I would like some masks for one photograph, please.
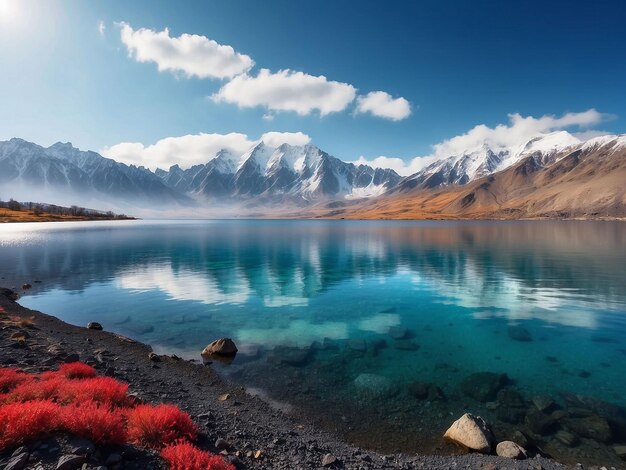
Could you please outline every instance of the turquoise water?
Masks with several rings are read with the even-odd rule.
[[[563,391],[626,407],[626,224],[617,222],[439,222],[237,221],[165,222],[133,221],[123,222],[17,224],[0,226],[0,285],[17,286],[29,281],[34,287],[19,302],[81,326],[96,320],[106,328],[150,343],[157,351],[197,359],[203,347],[217,337],[232,336],[241,352],[230,366],[215,365],[225,374],[294,414],[303,413],[357,443],[388,451],[454,452],[440,442],[441,432],[466,409],[481,414],[504,436],[528,426],[526,419],[501,420],[505,398],[477,400],[463,390],[462,382],[476,372],[506,373],[511,382],[506,386],[523,394],[525,413],[532,408],[531,397],[548,394],[570,413],[579,407],[565,403]],[[590,456],[595,463],[620,464],[611,448],[625,439],[618,425],[611,423],[612,437],[601,444],[584,437],[577,446],[565,446],[554,438],[559,426],[544,435],[527,431],[538,448],[564,461],[580,461]],[[423,399],[410,392],[417,382],[438,387],[447,399]],[[560,422],[560,429],[572,430],[573,425]]]

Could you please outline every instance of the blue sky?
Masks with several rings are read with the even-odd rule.
[[[18,136],[46,145],[59,141],[70,141],[83,149],[118,149],[120,155],[139,145],[149,146],[164,138],[200,134],[245,134],[251,142],[267,132],[302,132],[321,148],[345,160],[383,156],[404,158],[433,154],[432,145],[463,134],[481,123],[489,128],[509,123],[511,114],[537,118],[596,110],[595,115],[557,121],[549,130],[564,128],[574,131],[593,129],[616,133],[626,132],[626,3],[622,1],[419,1],[353,2],[338,0],[302,2],[288,1],[126,1],[0,0],[0,140]],[[168,56],[141,62],[140,55],[152,57],[151,41],[168,27],[170,39],[186,33],[205,37],[199,40],[233,47],[229,76],[214,77],[216,66],[202,67],[203,54],[187,57]],[[285,104],[284,89],[273,90],[281,70],[295,88],[293,102],[310,92],[308,101]],[[371,91],[388,93],[365,101]],[[159,158],[143,151],[135,158]],[[268,81],[258,80],[266,68]],[[114,147],[121,143],[132,143],[135,147]],[[130,39],[123,41],[124,23]],[[330,96],[315,97],[327,88]]]

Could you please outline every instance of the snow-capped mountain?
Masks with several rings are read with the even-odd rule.
[[[95,152],[78,150],[69,143],[59,142],[47,148],[16,138],[0,143],[0,192],[3,197],[20,197],[24,199],[32,193],[46,201],[69,200],[73,203],[78,203],[86,199],[116,201],[125,205],[187,204],[192,202],[189,198],[171,189],[159,178],[146,168],[126,165],[104,157]]]
[[[560,131],[551,133],[539,135],[519,146],[507,146],[484,142],[480,146],[462,151],[457,154],[436,161],[420,171],[404,179],[400,184],[400,189],[404,190],[418,187],[431,188],[456,184],[463,185],[477,179],[506,169],[523,159],[532,156],[536,159],[538,164],[545,165],[556,154],[568,148],[581,144],[580,140],[566,131]]]
[[[204,199],[254,200],[261,202],[269,202],[283,200],[305,203],[321,199],[359,198],[379,195],[396,185],[402,179],[395,171],[388,169],[375,169],[366,165],[355,165],[331,156],[313,145],[293,146],[285,143],[275,148],[260,141],[241,156],[237,156],[225,150],[221,151],[205,165],[197,165],[184,171],[177,165],[170,167],[169,171],[157,170],[156,174],[170,187]]]

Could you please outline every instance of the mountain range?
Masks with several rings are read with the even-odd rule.
[[[626,216],[626,136],[602,136],[583,141],[564,130],[534,137],[520,145],[507,146],[486,142],[439,159],[411,176],[401,177],[395,171],[342,161],[311,144],[299,146],[284,144],[274,147],[260,141],[240,156],[224,149],[207,158],[207,163],[184,169],[177,165],[165,170],[152,171],[146,168],[123,164],[90,151],[82,151],[67,143],[57,143],[47,148],[16,138],[0,143],[0,196],[32,201],[34,192],[40,200],[86,205],[86,200],[121,207],[198,208],[241,207],[251,215],[379,218],[406,218],[577,217]]]

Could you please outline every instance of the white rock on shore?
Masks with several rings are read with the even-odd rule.
[[[452,424],[450,428],[444,433],[444,438],[467,449],[483,453],[490,453],[492,448],[493,437],[486,422],[482,418],[466,413]]]

